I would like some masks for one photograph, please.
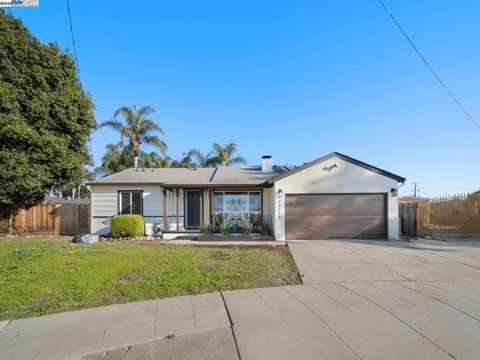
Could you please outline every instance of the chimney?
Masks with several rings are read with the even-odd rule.
[[[273,171],[273,167],[272,156],[268,155],[264,155],[262,158],[261,169],[262,167],[262,172],[271,172]]]
[[[138,159],[137,155],[134,159],[134,164],[135,170],[138,170]]]

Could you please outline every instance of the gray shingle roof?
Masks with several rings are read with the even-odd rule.
[[[396,180],[403,183],[405,178],[391,173],[342,154],[334,152],[305,164],[301,166],[274,166],[273,172],[263,172],[259,166],[208,168],[176,168],[140,169],[136,170],[132,168],[124,171],[107,176],[90,183],[90,185],[115,184],[160,184],[164,186],[197,186],[201,187],[214,186],[258,186],[263,185],[268,186],[285,177],[294,174],[328,159],[335,156],[371,171]]]
[[[251,166],[249,167],[236,167],[208,168],[177,168],[137,169],[131,168],[105,177],[94,181],[89,185],[116,184],[160,184],[166,186],[183,185],[210,186],[217,185],[224,186],[247,185],[254,186],[264,184],[270,179],[286,171],[282,168],[277,168],[271,172],[262,172],[260,167]]]

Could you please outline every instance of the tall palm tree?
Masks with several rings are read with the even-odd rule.
[[[214,152],[212,151],[206,154],[206,155],[202,153],[202,151],[197,148],[192,149],[188,152],[196,159],[196,162],[199,167],[210,167],[214,165],[215,163],[215,159]]]
[[[149,106],[138,107],[134,105],[132,107],[122,106],[114,113],[114,118],[103,122],[98,127],[108,127],[120,133],[122,141],[125,137],[129,142],[129,146],[132,157],[139,157],[141,152],[140,147],[141,144],[153,145],[165,154],[167,150],[167,145],[160,137],[153,134],[158,133],[164,135],[163,129],[156,123],[147,116],[155,112],[153,108]],[[125,123],[118,118],[123,115]]]
[[[224,167],[229,166],[236,164],[246,164],[246,160],[241,156],[233,156],[237,151],[237,145],[234,143],[224,144],[223,146],[215,142],[213,145],[215,156],[213,163],[216,166]]]

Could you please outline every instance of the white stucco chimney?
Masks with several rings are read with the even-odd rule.
[[[135,170],[138,170],[138,157],[134,157],[134,166]]]
[[[273,170],[273,165],[272,156],[268,155],[264,155],[263,157],[262,155],[262,162],[261,164],[262,172],[272,172]]]

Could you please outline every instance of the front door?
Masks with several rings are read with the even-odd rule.
[[[201,194],[199,190],[185,190],[186,198],[186,228],[198,228],[200,225],[200,200]]]

